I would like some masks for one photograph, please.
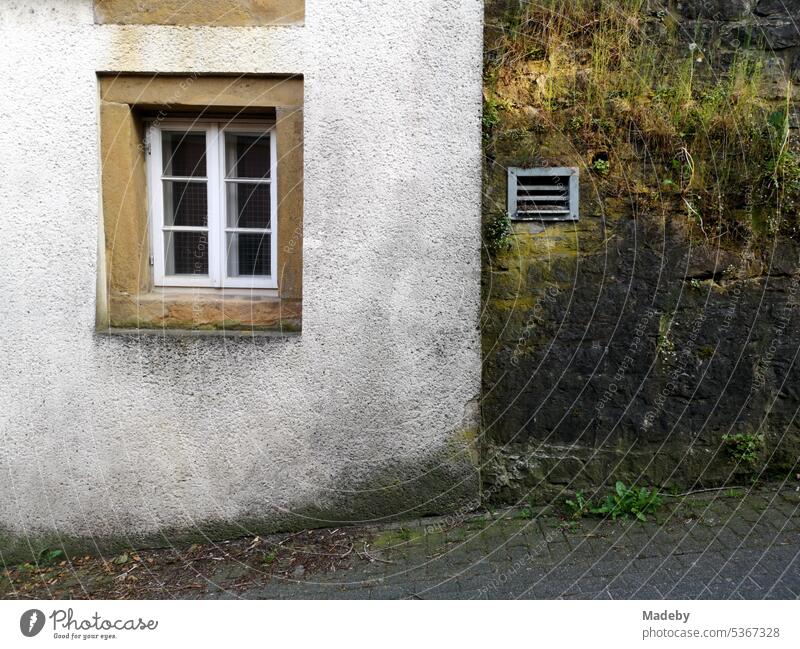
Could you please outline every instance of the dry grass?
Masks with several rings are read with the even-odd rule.
[[[773,235],[778,227],[773,213],[788,215],[800,202],[800,174],[795,153],[787,144],[784,128],[775,124],[776,107],[761,98],[763,64],[750,52],[737,53],[722,74],[708,66],[701,45],[683,42],[663,29],[656,38],[650,38],[653,21],[648,22],[642,11],[643,0],[542,0],[527,3],[495,23],[486,58],[486,103],[491,116],[490,130],[496,137],[515,137],[519,154],[531,160],[538,141],[525,134],[545,125],[569,135],[576,151],[590,152],[605,149],[613,151],[609,188],[621,178],[638,178],[642,171],[627,161],[646,158],[657,163],[656,191],[670,190],[680,199],[690,220],[698,223],[705,235],[741,237],[758,233],[764,211],[769,212],[763,232]],[[794,234],[795,221],[784,218],[783,223]]]

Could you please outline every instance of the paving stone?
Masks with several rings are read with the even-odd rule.
[[[370,548],[370,554],[393,563],[360,561],[345,570],[309,577],[300,582],[274,581],[243,593],[214,592],[207,595],[214,598],[395,599],[499,599],[522,598],[607,599],[717,598],[724,599],[797,599],[800,588],[800,499],[795,492],[759,493],[751,492],[742,501],[714,496],[680,509],[691,510],[692,519],[666,515],[660,524],[629,521],[585,521],[572,531],[564,531],[558,519],[538,517],[534,520],[503,518],[456,529],[427,534],[422,538],[385,551]]]
[[[547,543],[547,547],[550,558],[557,561],[570,555],[573,550],[565,540],[560,541]]]
[[[776,599],[793,600],[800,599],[800,588],[796,583],[791,586],[784,583],[779,583],[770,588],[764,598],[765,599]]]
[[[800,487],[795,489],[783,490],[780,493],[780,498],[786,502],[796,506],[796,507],[800,507]]]
[[[655,587],[648,584],[644,584],[631,590],[627,590],[611,587],[607,591],[610,595],[612,599],[635,599],[639,600],[646,599],[664,599],[665,595]]]

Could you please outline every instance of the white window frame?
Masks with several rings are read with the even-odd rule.
[[[277,177],[277,146],[274,122],[254,121],[226,121],[199,119],[190,121],[167,119],[147,124],[147,175],[151,254],[155,287],[190,287],[277,289],[278,216]],[[270,173],[268,179],[231,179],[226,177],[225,162],[225,137],[226,133],[270,135]],[[164,180],[206,181],[207,191],[208,217],[207,228],[196,226],[164,226]],[[206,136],[206,177],[163,176],[162,131],[191,131],[204,132]],[[266,229],[231,228],[227,227],[227,184],[232,182],[269,184],[271,209],[270,227]],[[208,275],[166,275],[164,232],[169,231],[208,231]],[[227,233],[236,232],[270,233],[270,255],[271,267],[269,276],[228,277],[228,253],[226,249]]]

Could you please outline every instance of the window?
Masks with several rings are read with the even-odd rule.
[[[97,330],[113,332],[135,330],[300,332],[302,328],[303,212],[303,80],[300,76],[147,74],[98,74],[102,213],[98,259]]]
[[[538,168],[528,169],[511,167],[508,171],[508,213],[510,218],[516,220],[559,221],[579,220],[579,203],[578,169],[569,167]]]
[[[149,149],[148,178],[154,282],[157,286],[256,288],[276,288],[277,240],[275,223],[277,215],[276,176],[276,137],[272,125],[235,122],[224,123],[164,121],[148,126]]]

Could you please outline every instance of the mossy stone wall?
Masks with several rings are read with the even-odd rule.
[[[656,151],[653,138],[639,137],[636,128],[648,120],[647,106],[658,107],[658,86],[621,121],[619,104],[629,99],[616,92],[597,100],[598,75],[615,69],[619,39],[612,44],[608,68],[593,60],[599,50],[579,51],[598,27],[570,22],[570,10],[596,11],[580,0],[556,3],[564,25],[558,33],[579,52],[563,64],[574,67],[568,91],[553,83],[554,51],[538,51],[535,37],[510,50],[543,13],[524,13],[527,2],[487,1],[486,28],[484,219],[488,224],[506,209],[506,169],[510,166],[578,166],[581,170],[581,221],[561,224],[514,223],[506,241],[485,241],[483,284],[483,480],[485,497],[498,503],[555,496],[563,491],[622,481],[681,487],[741,483],[757,477],[797,474],[800,440],[795,414],[800,404],[800,246],[791,224],[797,216],[793,206],[771,207],[772,196],[756,208],[747,186],[735,176],[721,174],[719,160],[746,155],[736,137],[715,137],[691,159],[692,174],[703,174],[720,198],[717,212],[689,208],[697,193],[685,179],[687,163],[680,150],[682,133],[672,133]],[[796,151],[795,87],[800,68],[800,33],[785,26],[800,10],[798,3],[740,2],[613,2],[625,15],[615,25],[631,25],[631,39],[644,38],[678,68],[695,52],[690,72],[697,75],[690,110],[700,106],[716,84],[726,84],[736,60],[756,61],[759,76],[756,96],[731,95],[730,101],[759,106],[759,116],[787,110],[787,147]],[[738,461],[724,437],[741,434],[760,440],[757,462]],[[592,165],[599,155],[609,160],[609,171]],[[759,218],[778,225],[758,230]],[[765,177],[757,168],[747,178]]]

